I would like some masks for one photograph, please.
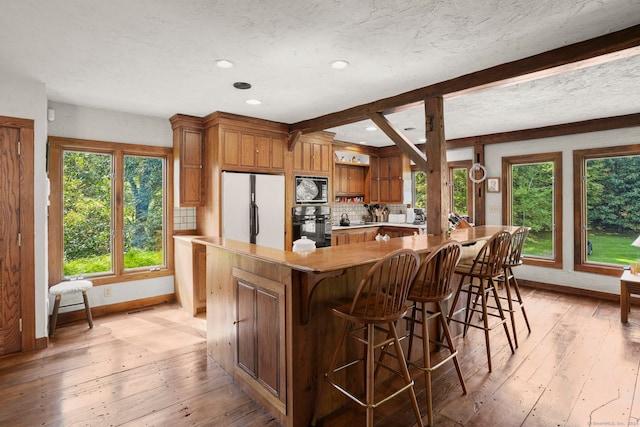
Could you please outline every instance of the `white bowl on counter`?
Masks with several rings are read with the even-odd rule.
[[[316,242],[310,239],[305,236],[302,236],[301,238],[293,242],[293,246],[292,251],[295,252],[301,252],[312,251],[316,249]]]

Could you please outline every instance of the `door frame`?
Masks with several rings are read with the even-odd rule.
[[[20,248],[20,273],[22,332],[22,347],[21,352],[36,350],[35,323],[35,267],[34,244],[34,126],[34,120],[0,116],[0,127],[18,128],[20,132],[19,180],[20,190],[20,232],[22,237]]]

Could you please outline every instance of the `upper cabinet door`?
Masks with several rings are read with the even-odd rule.
[[[302,135],[293,150],[293,169],[296,174],[307,175],[330,175],[332,162],[331,153],[331,148],[332,138],[323,133],[312,133],[314,134]]]
[[[186,128],[181,127],[174,129],[174,156],[179,166],[174,169],[174,205],[184,207],[203,206],[203,188],[202,184],[203,180],[204,164],[203,141],[203,131],[200,129]]]
[[[251,172],[267,172],[272,173],[284,170],[284,139],[273,135],[232,129],[221,129],[221,135],[222,139],[220,144],[221,150],[222,170],[233,170]]]

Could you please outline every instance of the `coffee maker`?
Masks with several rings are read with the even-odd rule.
[[[418,224],[416,225],[425,224],[426,220],[424,209],[420,208],[415,208],[413,209],[414,213],[414,219],[413,224]]]

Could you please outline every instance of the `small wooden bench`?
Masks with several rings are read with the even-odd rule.
[[[67,294],[82,293],[87,320],[90,328],[93,328],[93,322],[87,295],[86,291],[94,286],[90,280],[73,280],[71,281],[65,281],[57,284],[49,288],[49,293],[55,296],[55,301],[50,323],[49,333],[50,337],[54,334],[57,322],[58,311],[59,311],[62,295]]]

